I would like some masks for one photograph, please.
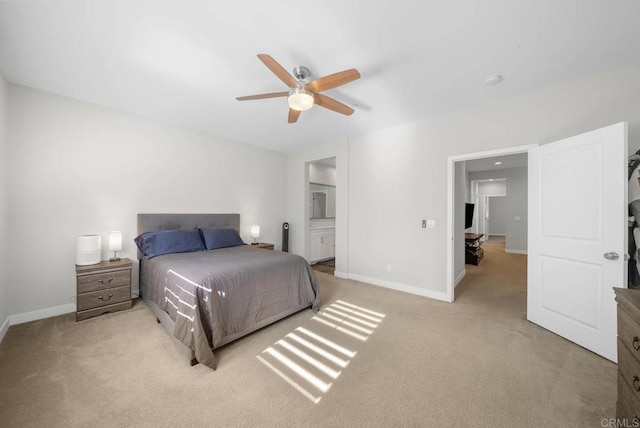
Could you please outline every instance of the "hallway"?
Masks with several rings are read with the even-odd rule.
[[[486,300],[494,306],[496,310],[504,311],[510,315],[526,320],[527,256],[518,254],[505,253],[505,241],[504,236],[493,236],[481,244],[484,251],[484,257],[479,265],[465,264],[466,275],[455,289],[455,298],[457,303],[469,299],[473,299],[475,303]]]

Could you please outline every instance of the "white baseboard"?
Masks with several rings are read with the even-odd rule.
[[[10,322],[8,317],[0,328],[0,341],[1,343],[10,325]]]
[[[527,250],[519,250],[509,249],[505,249],[505,253],[519,254],[524,255],[528,255]]]
[[[76,312],[76,305],[77,304],[73,303],[63,305],[39,310],[15,315],[10,315],[9,318],[10,325],[14,325],[33,321],[52,317],[69,313]]]
[[[373,278],[355,274],[349,274],[347,279],[351,279],[382,287],[404,292],[434,299],[448,302],[450,301],[445,292],[440,292],[426,289],[404,284]]]
[[[455,280],[454,285],[454,289],[459,284],[466,275],[466,269],[463,269],[462,271]]]
[[[334,271],[334,276],[343,279],[349,279],[349,277],[347,273],[342,272],[338,271]]]

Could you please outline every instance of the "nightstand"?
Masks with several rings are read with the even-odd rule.
[[[132,261],[128,259],[122,259],[118,261],[103,261],[97,264],[85,266],[76,266],[77,294],[77,303],[76,322],[107,313],[132,308],[131,289],[131,279]]]
[[[274,244],[268,243],[260,243],[256,244],[251,244],[252,247],[259,248],[263,249],[274,250]]]

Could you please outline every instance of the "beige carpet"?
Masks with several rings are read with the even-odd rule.
[[[615,418],[616,365],[526,321],[526,256],[504,254],[500,245],[485,244],[486,257],[478,267],[467,265],[468,274],[456,290],[456,303],[449,304],[352,281],[340,280],[319,272],[324,323],[313,319],[312,311],[304,311],[217,351],[219,367],[215,372],[201,365],[190,367],[144,304],[139,301],[132,310],[75,323],[70,315],[11,327],[0,347],[0,425],[10,427],[117,427],[318,426],[350,426],[599,427],[603,418]],[[281,361],[296,363],[292,367],[311,379],[313,384]]]

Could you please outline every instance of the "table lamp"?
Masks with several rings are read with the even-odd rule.
[[[121,259],[117,255],[117,251],[120,251],[122,248],[122,233],[119,231],[109,231],[109,251],[114,251],[114,256],[108,260],[111,261],[118,261]]]
[[[259,225],[252,225],[251,228],[251,237],[252,237],[254,241],[252,245],[256,245],[258,244],[257,239],[259,238],[260,234],[260,229]]]

